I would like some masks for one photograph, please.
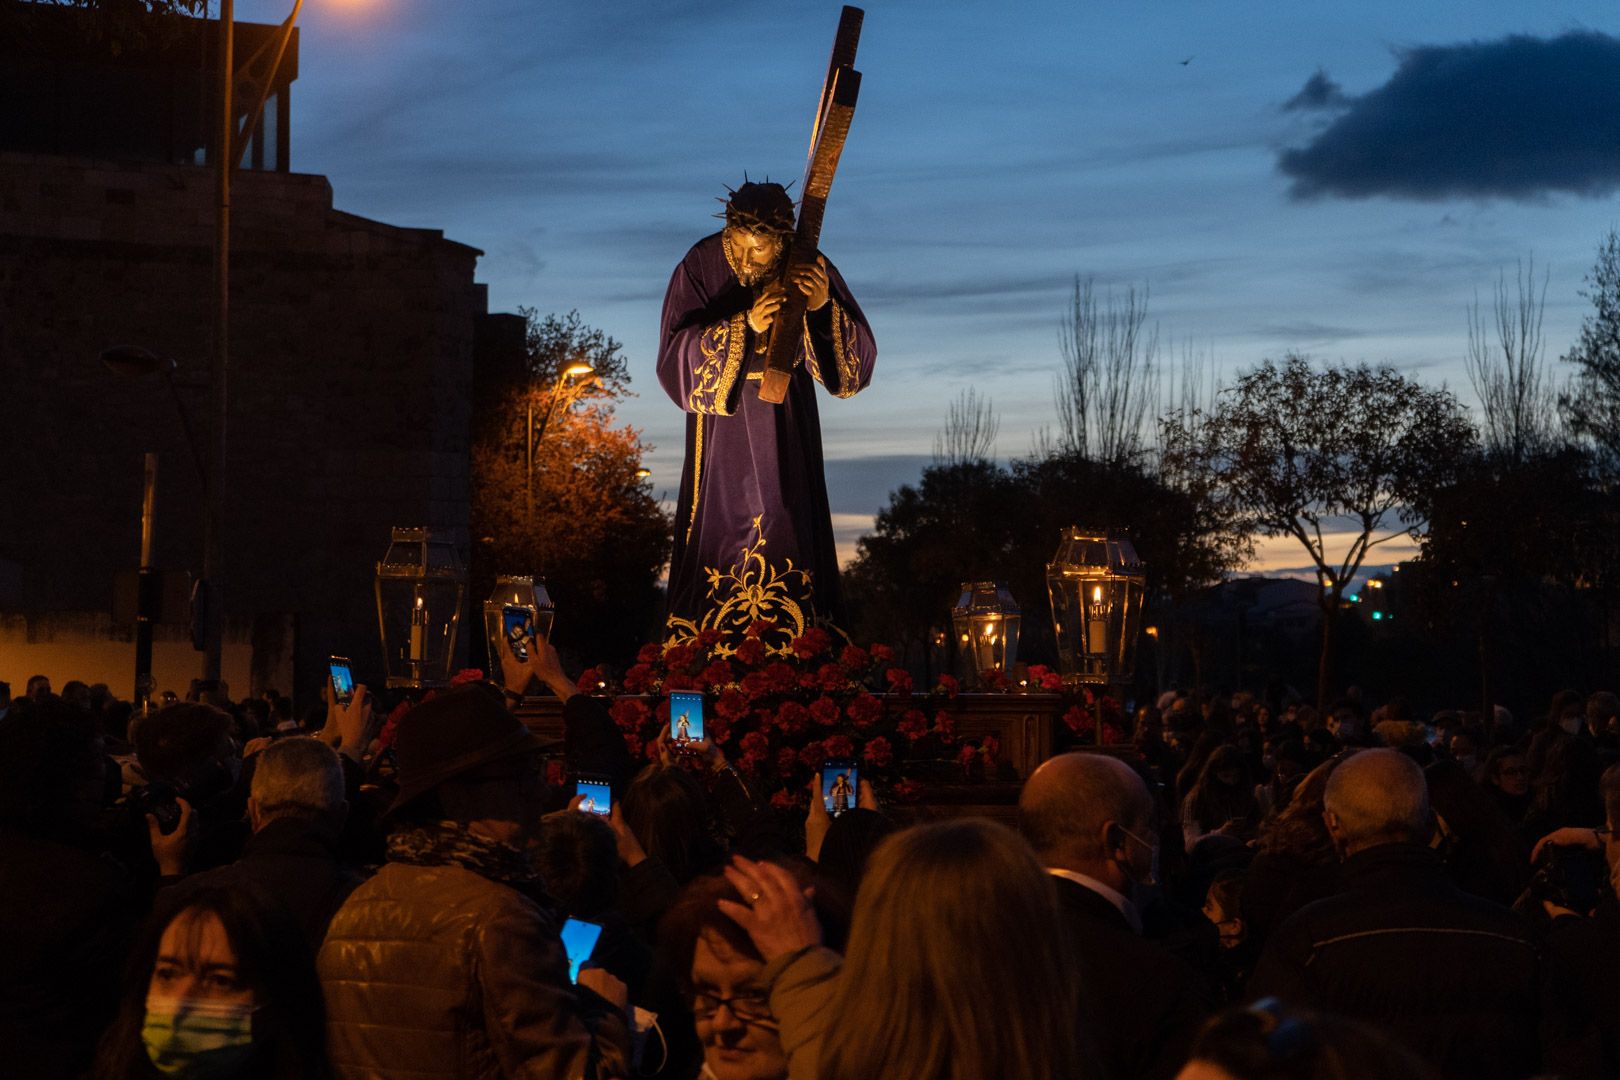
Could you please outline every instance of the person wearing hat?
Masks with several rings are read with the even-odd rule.
[[[396,739],[399,793],[387,811],[387,862],[372,879],[356,889],[334,918],[317,960],[328,1011],[329,1052],[338,1077],[390,1075],[457,1078],[629,1076],[625,986],[601,969],[585,968],[574,987],[552,907],[525,849],[538,824],[544,787],[538,760],[539,740],[506,708],[496,690],[476,684],[455,688],[417,706],[400,720]]]
[[[869,385],[877,349],[871,328],[837,269],[821,254],[791,252],[795,230],[794,203],[781,184],[745,182],[725,199],[724,229],[695,243],[675,269],[664,298],[657,375],[668,396],[687,413],[686,446],[669,580],[666,636],[679,641],[712,629],[740,640],[744,630],[760,617],[775,619],[782,637],[765,644],[780,646],[809,623],[840,619],[837,558],[823,467],[816,384],[838,399],[852,396]],[[789,288],[803,293],[806,307],[799,353],[785,399],[776,405],[759,397],[767,343]],[[784,259],[797,263],[784,278]]]

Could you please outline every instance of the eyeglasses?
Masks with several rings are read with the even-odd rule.
[[[725,997],[699,990],[694,992],[694,1015],[706,1019],[715,1016],[723,1005],[727,1007],[736,1019],[746,1024],[762,1026],[775,1026],[777,1021],[770,1009],[768,994],[756,991]]]

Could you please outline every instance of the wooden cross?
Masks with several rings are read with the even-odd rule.
[[[795,269],[814,263],[827,199],[853,115],[862,77],[853,66],[864,14],[862,8],[843,7],[813,127],[794,238],[781,275],[785,299],[775,315],[766,351],[766,364],[760,384],[759,397],[767,402],[780,403],[786,398],[803,329],[807,298],[792,282]]]

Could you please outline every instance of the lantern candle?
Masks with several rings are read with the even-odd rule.
[[[410,620],[409,659],[414,663],[421,663],[425,658],[425,641],[427,614],[424,608],[423,598],[418,588]]]

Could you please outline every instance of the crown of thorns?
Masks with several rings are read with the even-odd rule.
[[[724,204],[724,210],[714,216],[723,217],[728,226],[752,231],[767,232],[779,235],[791,234],[795,230],[794,203],[784,186],[769,181],[751,182],[745,174],[744,183],[735,190],[727,186],[728,197],[716,199]]]

